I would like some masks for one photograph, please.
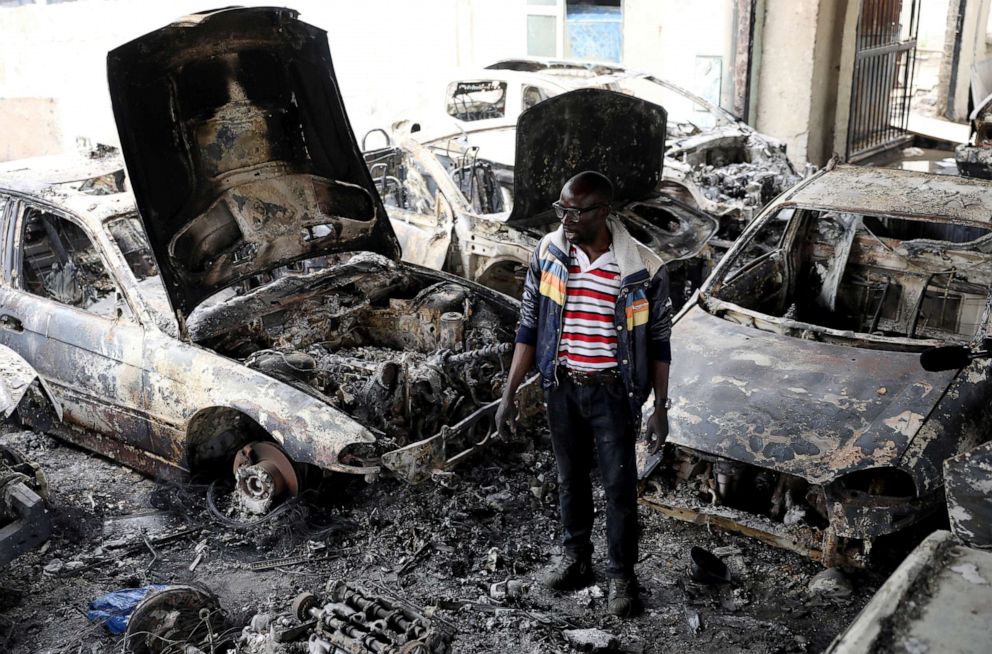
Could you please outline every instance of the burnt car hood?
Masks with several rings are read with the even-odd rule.
[[[343,104],[324,31],[297,20],[297,12],[280,8],[237,8],[194,14],[114,49],[108,55],[108,77],[115,119],[133,191],[174,308],[186,317],[196,305],[222,288],[292,262],[336,252],[370,250],[398,261],[401,250],[362,157]]]
[[[696,305],[675,324],[672,336],[673,357],[671,386],[676,399],[670,413],[672,420],[669,442],[703,452],[805,478],[812,483],[823,484],[851,471],[897,464],[958,371],[931,373],[920,368],[918,353],[875,350],[811,341],[762,331],[713,316]]]
[[[667,114],[663,107],[628,95],[601,89],[579,89],[550,98],[523,112],[517,121],[514,170],[513,207],[507,224],[532,224],[555,220],[551,204],[559,198],[561,188],[568,179],[583,170],[597,170],[614,182],[614,200],[617,205],[651,196],[662,178]]]

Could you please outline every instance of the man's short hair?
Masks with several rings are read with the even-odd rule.
[[[604,175],[596,171],[589,170],[578,173],[568,180],[564,186],[572,188],[573,192],[579,192],[597,195],[605,202],[612,202],[613,198],[613,185],[609,179]]]

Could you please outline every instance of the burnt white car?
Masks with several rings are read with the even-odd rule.
[[[172,478],[237,469],[238,489],[248,508],[264,512],[279,495],[298,491],[308,471],[375,476],[385,469],[413,481],[457,462],[463,453],[487,438],[517,315],[516,301],[471,282],[399,261],[401,251],[349,125],[333,69],[325,32],[299,21],[291,9],[223,9],[190,16],[111,51],[108,57],[109,84],[132,194],[123,189],[119,162],[86,160],[70,165],[10,164],[0,171],[2,278],[0,282],[0,340],[35,368],[64,411],[61,423],[42,411],[21,413],[26,421],[145,472]]]
[[[681,306],[687,284],[697,288],[702,277],[700,262],[685,264],[703,250],[718,228],[718,221],[673,194],[658,190],[664,174],[665,159],[662,144],[666,134],[667,112],[661,106],[610,90],[578,89],[543,101],[522,114],[517,121],[514,163],[512,170],[445,144],[419,144],[409,123],[395,125],[391,133],[396,143],[364,154],[401,244],[405,261],[458,274],[519,298],[527,264],[541,237],[561,224],[551,208],[563,185],[577,170],[600,170],[614,181],[613,213],[641,243],[670,265],[674,301]]]
[[[768,205],[719,264],[696,297],[673,321],[671,433],[661,461],[647,461],[645,472],[657,466],[644,501],[675,517],[720,525],[802,552],[827,564],[865,565],[873,542],[913,526],[943,507],[943,461],[990,439],[992,424],[992,381],[987,360],[960,355],[952,365],[921,367],[921,351],[948,344],[983,349],[992,328],[992,183],[907,171],[832,165]]]
[[[478,157],[509,166],[514,162],[515,124],[519,116],[547,100],[576,89],[604,89],[626,94],[664,107],[668,113],[667,131],[663,138],[665,150],[665,180],[687,188],[696,207],[722,220],[719,238],[729,244],[762,207],[801,179],[787,155],[785,143],[757,131],[721,108],[671,82],[646,73],[611,64],[538,58],[500,60],[481,70],[463,73],[447,85],[443,120],[427,120],[422,141],[439,146],[464,144],[478,149]]]

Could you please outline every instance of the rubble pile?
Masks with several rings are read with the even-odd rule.
[[[643,616],[626,622],[605,614],[605,579],[582,591],[560,595],[543,589],[536,578],[556,553],[557,503],[554,466],[547,440],[541,437],[535,450],[523,445],[503,446],[484,460],[416,487],[388,478],[372,484],[332,477],[321,491],[299,498],[296,508],[253,526],[235,527],[216,519],[207,508],[203,486],[165,486],[43,435],[20,431],[3,435],[48,473],[54,534],[47,545],[19,557],[0,577],[0,610],[17,629],[0,624],[0,642],[13,654],[63,653],[65,643],[86,654],[121,652],[121,638],[83,617],[88,602],[113,590],[155,584],[194,585],[212,590],[227,614],[228,637],[239,638],[246,626],[263,633],[261,613],[278,626],[281,615],[294,625],[292,600],[305,590],[326,601],[325,581],[335,579],[424,617],[435,627],[448,623],[456,630],[452,650],[469,654],[516,651],[538,654],[592,650],[596,642],[616,642],[615,652],[702,652],[744,646],[751,652],[820,651],[850,622],[884,576],[884,571],[856,575],[851,596],[842,601],[810,595],[806,587],[821,567],[801,557],[750,540],[667,519],[644,509],[639,572],[647,609]],[[688,551],[698,544],[724,559],[734,574],[732,584],[704,586],[689,579]],[[605,566],[603,497],[596,493],[595,567]]]

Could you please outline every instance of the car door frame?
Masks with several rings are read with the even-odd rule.
[[[104,250],[102,239],[92,231],[86,221],[64,209],[33,197],[10,192],[4,214],[4,278],[0,282],[0,312],[20,320],[20,330],[12,333],[8,326],[0,326],[0,340],[20,354],[34,366],[64,408],[64,423],[126,444],[130,448],[147,449],[149,438],[148,418],[142,402],[144,395],[143,353],[145,331],[138,312],[131,304]],[[121,302],[125,303],[131,314],[106,317],[32,293],[23,286],[23,233],[25,216],[28,210],[42,211],[69,222],[81,230],[95,250]],[[113,447],[105,438],[88,438],[82,433],[66,437],[100,453]]]

